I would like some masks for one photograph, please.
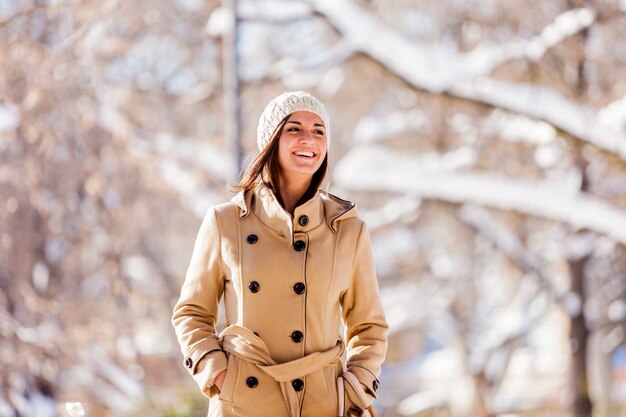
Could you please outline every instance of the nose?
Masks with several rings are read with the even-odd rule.
[[[300,143],[301,142],[310,142],[312,139],[311,135],[309,131],[305,129],[303,129],[298,139]]]

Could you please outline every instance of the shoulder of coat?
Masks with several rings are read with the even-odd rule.
[[[320,195],[323,201],[326,219],[329,226],[336,233],[338,229],[338,222],[352,219],[350,223],[360,223],[361,221],[358,217],[358,213],[355,202],[343,199],[324,190],[320,190]]]
[[[218,216],[224,215],[226,216],[231,215],[234,213],[239,213],[240,209],[240,208],[235,202],[231,200],[231,201],[218,204],[213,207],[213,208]]]
[[[253,191],[247,192],[241,189],[236,195],[231,198],[230,203],[225,203],[232,209],[238,210],[239,217],[245,217],[250,212],[251,198],[252,194],[253,196]]]

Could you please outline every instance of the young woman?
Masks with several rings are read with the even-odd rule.
[[[325,417],[362,415],[376,397],[379,389],[378,377],[387,347],[387,325],[380,302],[368,231],[358,215],[354,204],[321,190],[327,172],[330,129],[328,117],[323,105],[315,97],[303,92],[290,92],[278,96],[267,105],[259,120],[257,141],[260,153],[245,174],[239,186],[241,190],[230,202],[215,206],[208,211],[200,228],[189,267],[172,320],[184,357],[184,364],[209,400],[209,416]],[[223,297],[227,326],[218,337],[215,332],[219,302]],[[340,333],[340,319],[345,327],[345,338]]]

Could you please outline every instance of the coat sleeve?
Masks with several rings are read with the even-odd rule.
[[[356,246],[356,250],[353,264],[351,282],[342,300],[342,317],[346,330],[347,352],[347,359],[346,366],[348,371],[355,375],[362,386],[371,403],[377,396],[379,385],[378,377],[386,354],[388,325],[385,318],[380,299],[369,234],[365,224],[362,224]],[[359,404],[358,395],[346,384],[348,395],[354,404]]]
[[[227,367],[227,358],[218,341],[215,331],[218,315],[218,304],[222,296],[224,287],[224,276],[221,258],[221,238],[215,208],[211,208],[207,213],[200,227],[195,243],[191,259],[181,291],[180,296],[173,312],[172,321],[184,358],[184,364],[200,388],[204,395],[209,396],[213,393],[212,385],[216,376]]]

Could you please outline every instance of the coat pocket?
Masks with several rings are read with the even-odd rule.
[[[304,377],[305,384],[304,395],[302,406],[302,416],[337,416],[339,404],[338,398],[337,378],[342,372],[342,365],[339,359],[335,362],[331,363],[316,371]]]
[[[322,369],[323,374],[326,381],[327,391],[325,394],[326,399],[321,402],[327,402],[332,409],[328,410],[329,415],[337,415],[339,403],[339,395],[337,381],[338,376],[342,374],[343,370],[343,366],[340,360],[338,360],[334,363],[332,363]]]
[[[228,361],[226,374],[222,388],[218,396],[222,401],[229,402],[233,402],[233,394],[236,387],[236,383],[238,379],[239,367],[239,363],[240,359],[236,356],[231,354],[228,357]]]

